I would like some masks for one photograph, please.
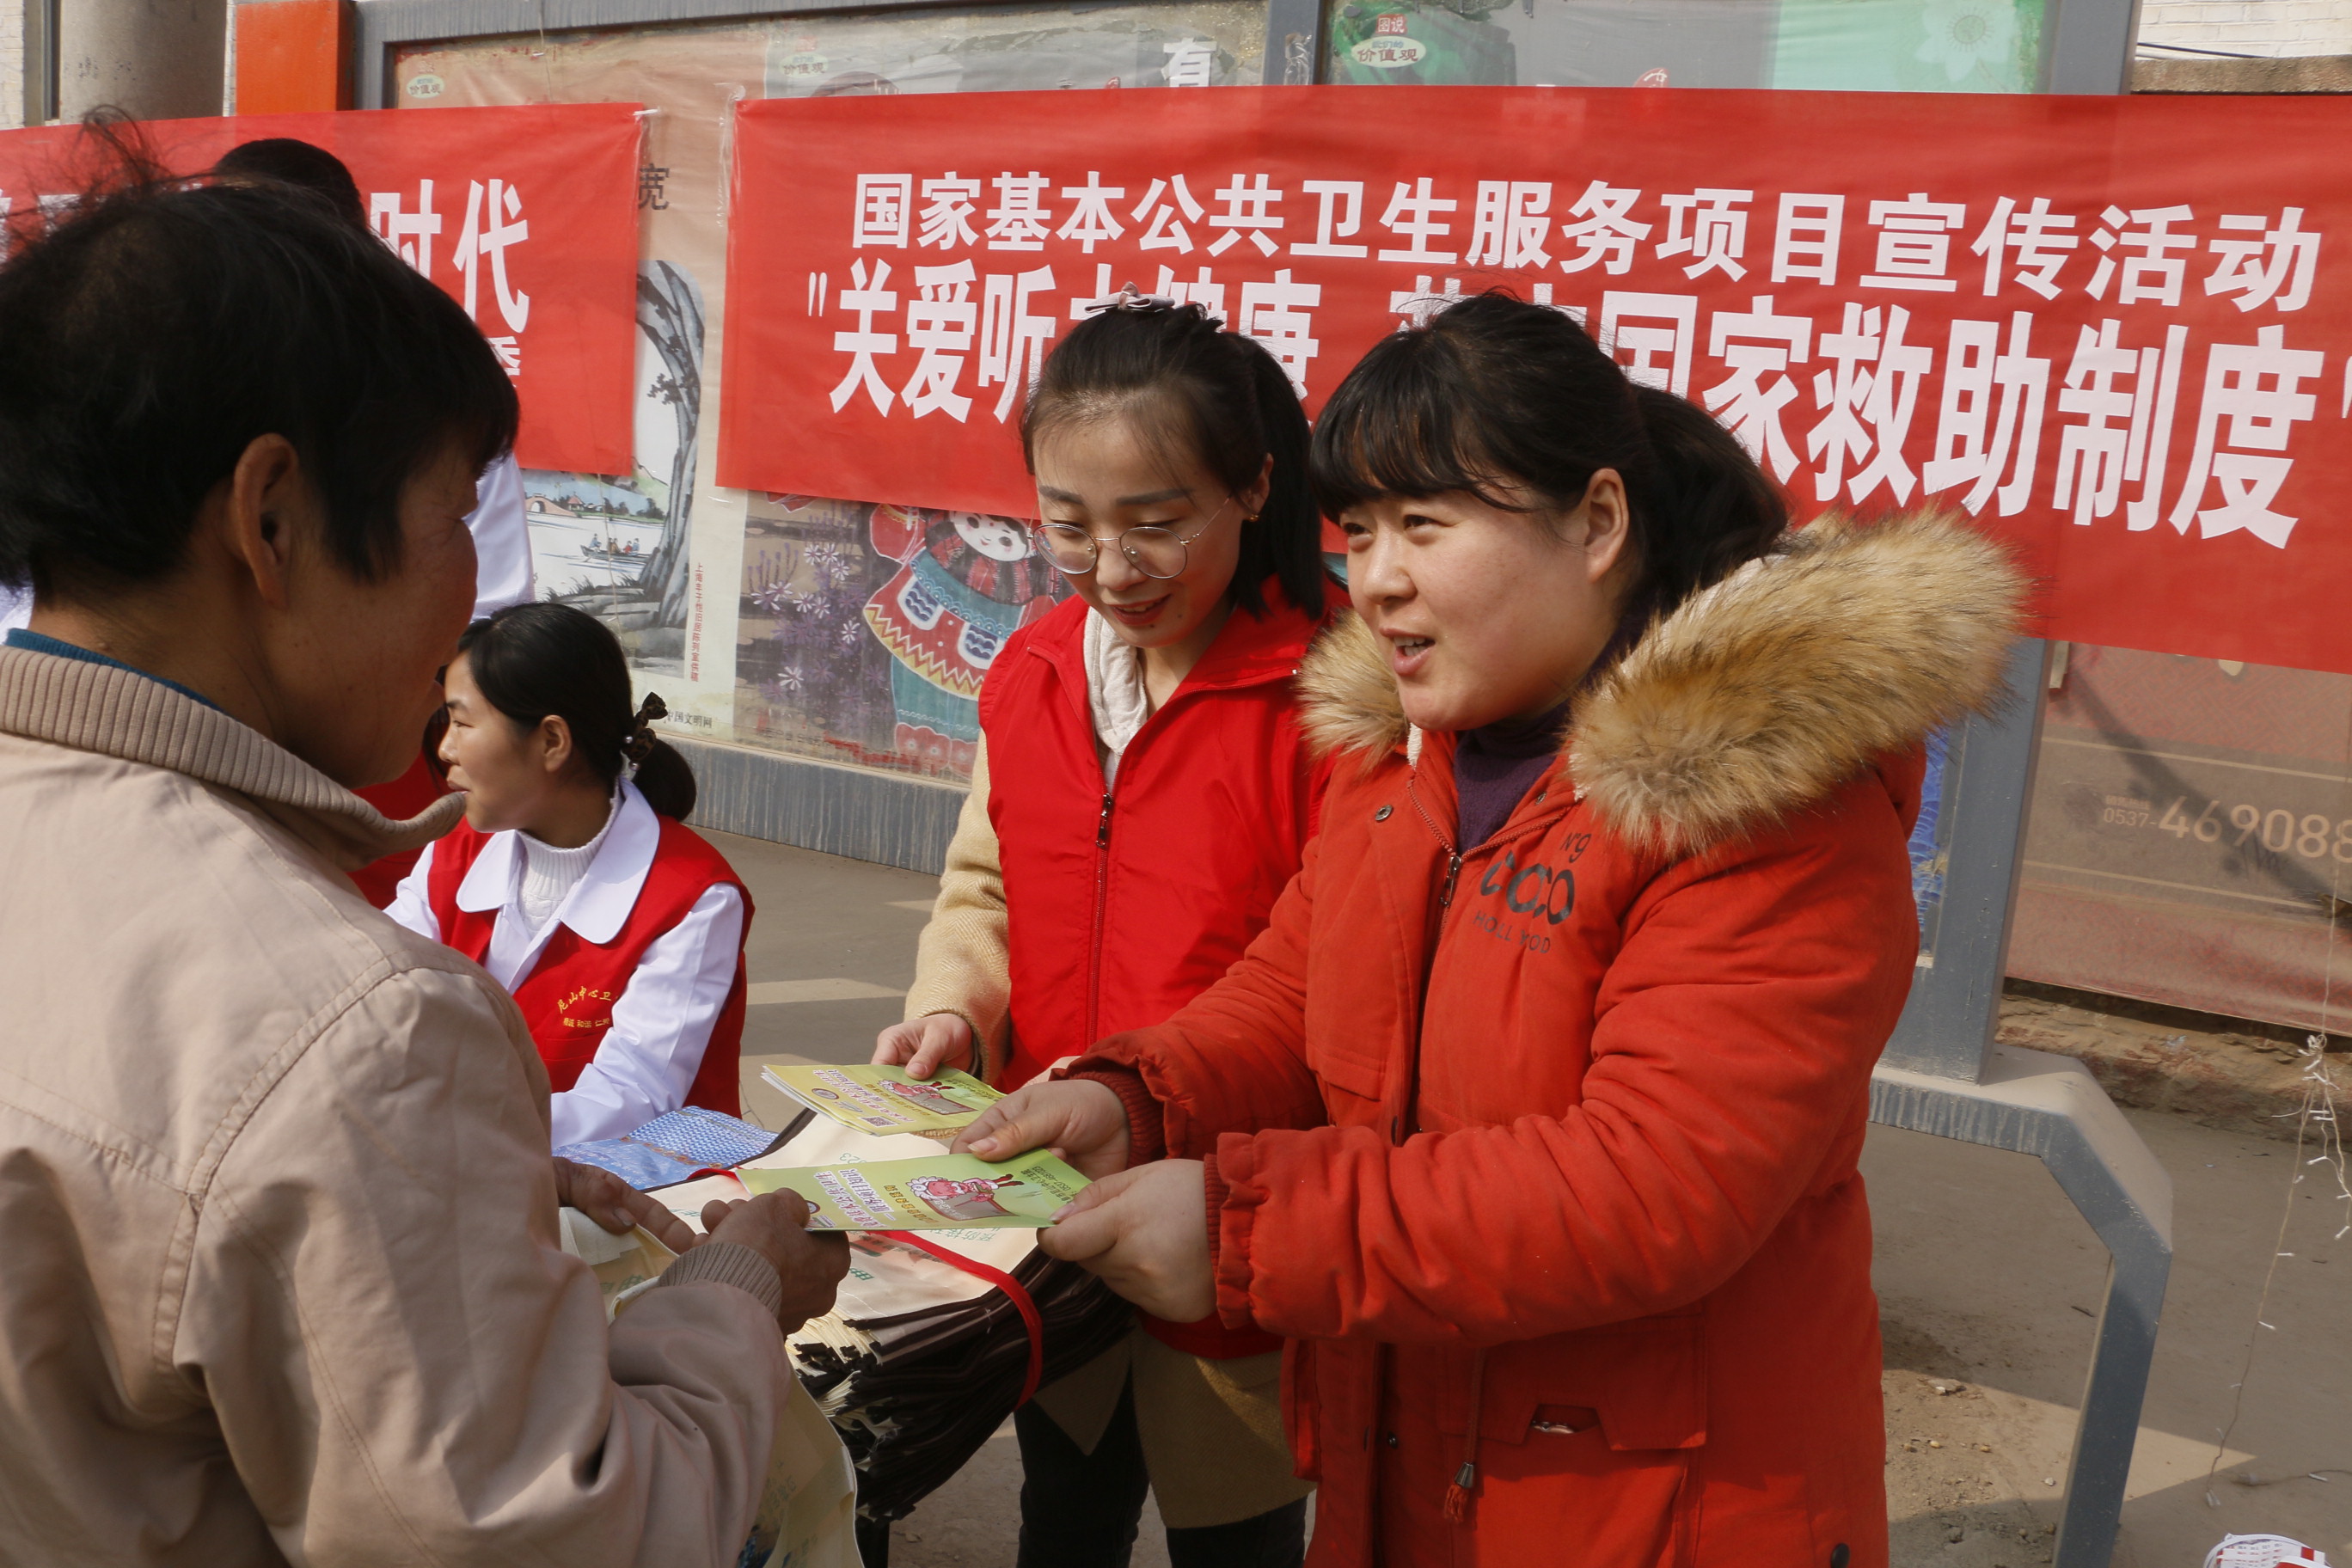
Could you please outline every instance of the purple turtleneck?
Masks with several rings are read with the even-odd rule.
[[[1506,821],[1537,779],[1546,772],[1556,753],[1570,716],[1572,700],[1533,720],[1506,721],[1460,733],[1453,763],[1458,799],[1458,850],[1464,854],[1486,841]]]
[[[1466,853],[1486,842],[1500,828],[1556,754],[1570,718],[1573,698],[1535,719],[1505,721],[1460,733],[1454,756],[1457,800],[1458,853]],[[1639,612],[1627,611],[1579,685],[1580,695],[1591,687],[1639,641],[1644,622]]]

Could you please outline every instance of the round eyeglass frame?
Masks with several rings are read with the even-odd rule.
[[[1223,515],[1226,506],[1238,498],[1230,494],[1190,535],[1181,535],[1163,524],[1137,525],[1106,540],[1068,524],[1035,523],[1032,530],[1039,538],[1039,551],[1056,570],[1071,577],[1088,574],[1099,566],[1101,544],[1115,542],[1130,565],[1145,576],[1162,581],[1179,578],[1189,566],[1189,545],[1203,535]],[[1138,547],[1129,542],[1137,533],[1162,535],[1173,542],[1180,556],[1175,570],[1163,573],[1152,570],[1140,557]],[[1055,529],[1067,531],[1087,542],[1089,547],[1088,563],[1076,569],[1065,564],[1055,552]]]

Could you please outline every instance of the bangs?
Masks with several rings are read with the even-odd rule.
[[[1420,500],[1451,492],[1467,492],[1499,510],[1530,510],[1508,492],[1517,484],[1482,438],[1469,411],[1479,404],[1475,375],[1454,344],[1428,330],[1412,330],[1387,337],[1370,351],[1333,395],[1315,428],[1310,469],[1314,497],[1325,515],[1336,519],[1351,509],[1391,495]]]

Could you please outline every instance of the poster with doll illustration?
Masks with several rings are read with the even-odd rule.
[[[1050,563],[1035,552],[1027,527],[1015,519],[990,514],[879,505],[872,509],[872,548],[900,568],[866,603],[864,617],[894,660],[889,683],[896,717],[894,742],[901,757],[966,774],[980,735],[977,700],[982,679],[1007,638],[1022,626],[1049,611],[1065,588]]]

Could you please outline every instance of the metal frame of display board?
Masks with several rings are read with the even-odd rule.
[[[2006,714],[1959,725],[1949,737],[1937,837],[1947,848],[1948,869],[1908,1001],[1873,1079],[1871,1108],[1874,1122],[2039,1157],[2110,1253],[2110,1267],[2070,1464],[2053,1568],[2106,1568],[2113,1554],[2172,1255],[2170,1179],[2081,1062],[2053,1054],[2000,1046],[1994,1039],[2048,684],[2050,645],[2028,639],[2018,644],[2009,672],[2014,700]]]
[[[393,47],[403,44],[567,31],[839,13],[940,9],[941,0],[804,0],[782,5],[774,0],[357,0],[352,68],[353,106],[366,110],[388,107]],[[2126,90],[2138,24],[2139,0],[2053,0],[2044,14],[2043,37],[2046,90],[2051,92],[2110,94]],[[1310,86],[1322,73],[1323,0],[1268,0],[1263,79],[1266,85]]]
[[[871,13],[944,9],[941,0],[800,0],[791,5],[771,0],[357,0],[352,69],[354,108],[389,108],[394,48],[401,45],[604,28],[668,26],[731,20],[772,19],[849,12]],[[1311,85],[1319,72],[1320,0],[1268,0],[1263,80],[1267,85]],[[1035,1],[1006,0],[1002,10],[1034,8]],[[2113,5],[2119,0],[2076,0],[2080,3]]]

